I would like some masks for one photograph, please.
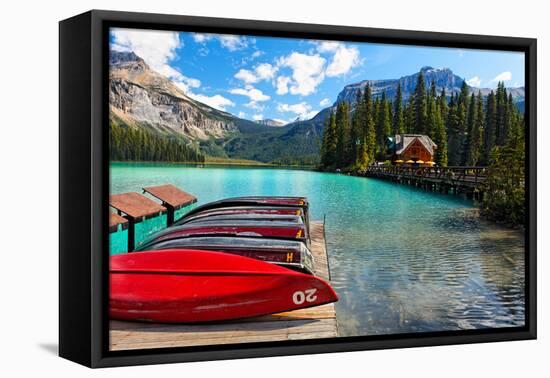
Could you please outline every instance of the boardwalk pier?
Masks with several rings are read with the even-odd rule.
[[[398,183],[410,185],[432,191],[442,193],[463,194],[472,199],[481,199],[483,196],[483,185],[486,179],[487,167],[473,167],[463,166],[449,167],[403,166],[395,165],[393,166],[369,166],[365,172],[365,176],[369,177],[385,179]]]

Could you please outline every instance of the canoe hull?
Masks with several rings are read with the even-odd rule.
[[[294,214],[290,215],[274,214],[223,214],[219,215],[212,215],[192,217],[179,224],[215,223],[221,221],[227,222],[231,221],[240,222],[244,221],[251,222],[280,222],[291,223],[304,224],[303,218]]]
[[[212,236],[243,237],[266,238],[301,241],[307,245],[310,244],[309,237],[306,226],[303,224],[294,223],[276,224],[278,222],[241,222],[235,221],[228,224],[224,222],[224,224],[204,224],[198,223],[171,227],[152,235],[142,243],[139,249],[144,250],[154,243],[174,239],[186,237],[201,236],[205,237]]]
[[[244,257],[217,252],[169,250],[169,251],[140,252],[111,257],[110,286],[110,315],[112,319],[173,323],[192,323],[218,321],[251,317],[315,306],[337,301],[337,296],[331,287],[325,282],[317,277],[300,273],[271,264]]]
[[[190,249],[195,250],[204,250],[215,251],[234,254],[272,263],[301,272],[309,274],[313,274],[314,268],[314,260],[311,253],[304,243],[297,241],[268,239],[230,237],[220,237],[213,236],[209,237],[189,237],[173,239],[150,244],[144,250]]]
[[[218,210],[237,207],[276,207],[287,208],[291,207],[300,211],[304,218],[306,225],[309,221],[309,204],[306,197],[291,197],[269,196],[250,196],[246,197],[241,197],[229,198],[204,204],[192,210],[186,214],[175,223],[176,225],[188,218],[200,213],[213,210]]]

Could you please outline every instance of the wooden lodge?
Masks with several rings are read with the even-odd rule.
[[[423,164],[433,162],[435,153],[437,146],[431,139],[429,136],[420,134],[399,134],[392,138],[389,139],[389,144],[390,158],[393,163],[413,163]]]

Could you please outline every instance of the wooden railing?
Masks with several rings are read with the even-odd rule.
[[[441,182],[460,183],[466,183],[475,185],[481,183],[486,179],[487,167],[455,166],[450,167],[406,166],[393,165],[395,166],[369,166],[364,174],[368,176],[383,177],[410,178],[432,180]]]

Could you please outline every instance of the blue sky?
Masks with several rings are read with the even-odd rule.
[[[178,32],[120,29],[112,29],[110,35],[111,48],[123,51],[133,51],[140,56],[154,69],[169,78],[190,96],[213,107],[230,112],[243,118],[256,120],[269,118],[289,122],[299,117],[307,119],[334,102],[338,94],[345,85],[367,79],[393,79],[418,72],[421,67],[449,68],[456,74],[466,79],[471,86],[487,88],[495,87],[498,81],[504,81],[507,87],[524,86],[524,54],[515,52],[460,49],[308,40],[266,37],[205,34]]]

